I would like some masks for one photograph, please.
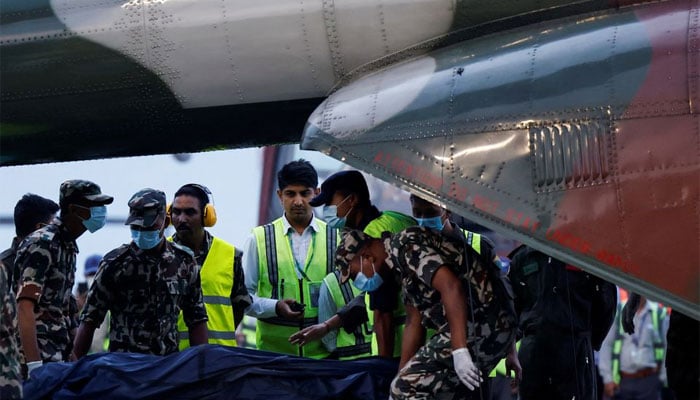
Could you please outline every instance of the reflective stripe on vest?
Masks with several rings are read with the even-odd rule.
[[[280,299],[292,299],[306,305],[303,321],[289,321],[279,317],[257,319],[256,342],[258,349],[313,358],[325,358],[329,353],[321,341],[315,341],[302,347],[290,344],[287,338],[302,328],[318,323],[318,296],[323,278],[334,269],[335,249],[339,233],[334,229],[327,229],[324,222],[316,220],[319,231],[313,232],[306,259],[306,264],[303,269],[305,277],[301,279],[297,278],[295,263],[290,241],[285,231],[282,217],[269,224],[252,229],[257,243],[259,265],[258,296],[265,298]],[[311,301],[312,293],[315,300]]]
[[[348,333],[343,329],[338,330],[335,353],[340,360],[346,360],[371,356],[371,347],[372,333],[367,322],[356,328],[352,333]],[[337,270],[325,276],[324,281],[329,290],[332,299],[336,305],[336,309],[340,310],[355,297],[361,294],[361,291],[355,287],[347,280],[344,284],[340,285],[340,271]],[[371,320],[373,317],[371,310],[367,318]]]
[[[206,258],[200,270],[200,275],[203,297],[208,319],[207,323],[208,335],[208,343],[230,346],[236,346],[233,313],[230,296],[233,288],[235,247],[219,238],[214,237]],[[179,349],[183,350],[189,347],[189,341],[188,330],[184,322],[182,311],[178,319],[178,329],[180,336]]]
[[[462,229],[464,235],[466,239],[468,245],[474,249],[478,254],[481,254],[481,235],[477,233],[475,233],[465,229]]]
[[[620,370],[620,358],[623,340],[624,330],[621,321],[621,313],[624,306],[625,302],[620,302],[617,308],[617,312],[615,318],[616,333],[612,348],[611,368],[612,372],[613,380],[618,385],[621,379]],[[660,321],[667,316],[665,307],[660,307],[655,303],[649,303],[653,329],[657,333],[654,337],[654,355],[656,363],[660,367],[664,360],[663,333]]]

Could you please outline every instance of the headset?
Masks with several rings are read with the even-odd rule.
[[[183,188],[187,187],[192,188],[199,191],[203,193],[208,200],[207,204],[204,205],[203,210],[203,227],[211,227],[215,225],[217,221],[217,217],[215,208],[213,202],[213,194],[206,186],[198,184],[193,183],[189,183],[182,186],[178,191]],[[171,213],[172,203],[167,205],[166,214],[167,212],[168,217],[171,217]]]

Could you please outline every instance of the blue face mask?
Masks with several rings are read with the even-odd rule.
[[[95,206],[89,208],[91,217],[82,221],[82,222],[85,227],[89,232],[93,233],[102,228],[106,223],[106,217],[107,211],[106,206],[102,205],[103,206]]]
[[[342,200],[338,205],[324,205],[322,213],[322,219],[326,222],[329,227],[337,229],[343,229],[346,223],[347,217],[352,209],[352,208],[348,211],[344,217],[337,217],[337,206],[341,204],[349,198],[349,196]]]
[[[360,256],[360,265],[361,269],[353,281],[353,285],[358,289],[362,291],[371,292],[376,290],[382,285],[383,281],[380,275],[377,273],[373,263],[372,264],[374,275],[370,278],[366,277],[362,271],[363,268],[362,263],[362,256]]]
[[[141,249],[146,250],[151,249],[155,247],[160,243],[162,239],[160,230],[139,231],[135,229],[131,229],[131,235],[132,239],[137,246]]]
[[[441,231],[444,227],[441,216],[436,216],[438,217],[424,218],[415,218],[418,223],[419,226],[424,227],[435,229],[439,231]]]
[[[344,228],[346,222],[346,218],[344,217],[341,218],[337,216],[337,206],[333,205],[327,205],[323,207],[322,215],[322,219],[326,222],[329,227],[333,228],[340,229]]]

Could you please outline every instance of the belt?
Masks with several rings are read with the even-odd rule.
[[[637,371],[633,373],[628,373],[621,371],[620,370],[620,375],[622,378],[631,379],[635,379],[644,378],[658,373],[658,368],[648,367],[650,368],[645,368]]]

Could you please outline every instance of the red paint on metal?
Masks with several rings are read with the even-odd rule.
[[[697,73],[689,73],[700,54],[688,45],[689,16],[697,12],[700,1],[674,1],[643,7],[636,14],[647,31],[652,48],[652,57],[647,77],[623,115],[613,123],[611,157],[613,172],[607,183],[598,186],[568,190],[562,200],[548,238],[580,253],[586,253],[582,245],[598,260],[696,304],[700,303],[700,146],[700,119],[690,109],[700,100],[692,86],[697,84]]]

